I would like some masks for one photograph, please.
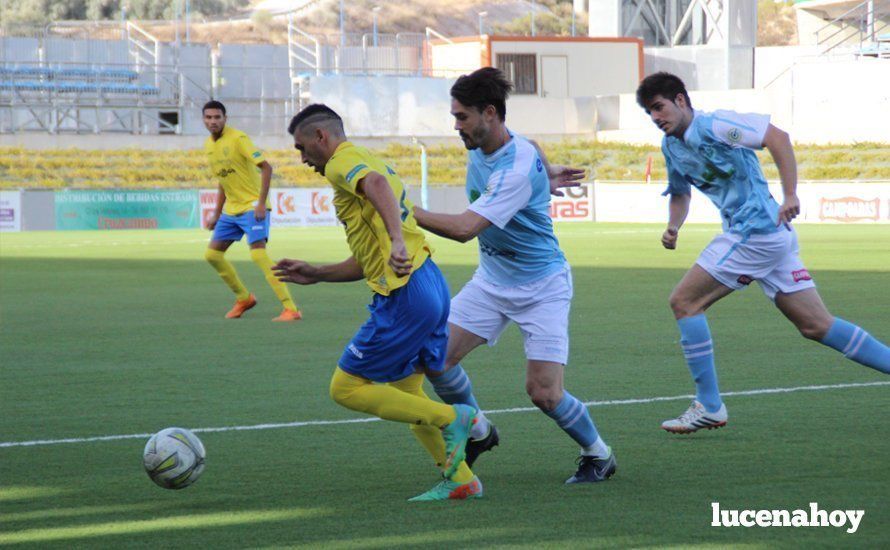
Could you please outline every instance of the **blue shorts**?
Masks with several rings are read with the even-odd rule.
[[[248,244],[269,239],[271,211],[267,211],[266,217],[261,221],[256,220],[253,209],[243,213],[235,215],[222,214],[217,222],[212,235],[211,240],[216,241],[241,241],[242,235],[246,234]]]
[[[443,275],[432,259],[428,258],[422,266],[410,276],[408,284],[394,291],[388,297],[376,293],[368,308],[371,314],[346,347],[339,361],[339,367],[348,373],[381,383],[397,381],[414,374],[416,366],[421,365],[432,371],[444,371],[448,334],[448,318],[450,306],[450,293]]]

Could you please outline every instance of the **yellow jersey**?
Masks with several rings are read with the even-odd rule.
[[[212,173],[222,187],[226,197],[223,213],[231,215],[237,215],[254,208],[259,197],[261,186],[260,170],[256,166],[266,160],[262,153],[245,133],[226,125],[219,139],[215,141],[210,135],[205,142],[205,149]],[[270,208],[269,198],[267,196],[266,207]]]
[[[325,167],[325,176],[334,188],[334,204],[338,220],[344,225],[348,244],[353,255],[363,270],[367,283],[374,292],[386,296],[394,290],[407,284],[410,276],[398,277],[388,263],[391,252],[391,242],[382,218],[368,199],[356,190],[357,183],[372,171],[378,173],[386,178],[398,202],[402,221],[401,228],[407,251],[412,263],[412,271],[418,270],[432,253],[432,248],[427,242],[424,234],[418,227],[413,215],[413,205],[406,195],[405,186],[392,168],[362,147],[358,147],[349,142],[343,142],[337,148]]]

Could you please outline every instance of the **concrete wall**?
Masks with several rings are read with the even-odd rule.
[[[821,60],[806,62],[799,60],[789,68],[785,74],[764,89],[717,91],[689,91],[694,108],[702,110],[730,109],[742,112],[770,113],[772,123],[790,133],[793,141],[804,143],[852,143],[865,141],[890,142],[890,60],[866,59],[853,62],[842,62]],[[598,139],[658,144],[662,135],[638,106],[632,94],[597,98]]]
[[[482,66],[482,54],[483,42],[481,38],[459,40],[453,43],[435,42],[430,42],[430,63],[432,76],[442,78],[453,78],[470,72]]]
[[[484,66],[485,59],[489,57],[492,65],[497,66],[497,53],[536,54],[537,92],[540,96],[543,89],[542,78],[542,56],[565,56],[567,60],[567,88],[569,97],[583,97],[632,91],[640,80],[640,42],[626,38],[610,38],[590,39],[510,37],[493,36],[487,37],[459,39],[453,43],[431,43],[431,67],[433,76],[454,77],[467,73]]]
[[[347,134],[358,136],[399,136],[403,137],[454,136],[453,122],[450,112],[450,88],[455,80],[405,77],[323,76],[313,78],[310,88],[312,102],[324,103],[330,106],[345,119]],[[595,98],[542,98],[531,96],[516,96],[509,99],[507,104],[508,124],[514,131],[527,135],[555,135],[591,133],[594,129],[595,111]]]
[[[754,84],[754,49],[747,46],[733,46],[728,49],[721,46],[678,46],[674,47],[648,47],[644,49],[645,61],[645,74],[663,71],[674,73],[682,78],[689,89],[710,90],[743,89],[752,88]],[[727,73],[727,60],[729,68]]]
[[[639,44],[635,42],[601,41],[565,41],[493,39],[491,43],[491,60],[493,65],[497,66],[497,54],[510,53],[531,53],[537,55],[537,87],[539,96],[544,88],[542,82],[543,73],[541,56],[565,56],[567,60],[568,97],[588,97],[600,95],[630,92],[634,90],[642,77],[639,66]]]

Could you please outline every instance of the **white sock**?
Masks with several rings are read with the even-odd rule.
[[[581,456],[593,456],[597,458],[606,458],[610,455],[610,450],[601,437],[598,437],[596,441],[591,445],[581,449]]]
[[[482,439],[488,435],[490,428],[490,424],[489,422],[480,409],[477,413],[475,424],[471,427],[470,434],[470,439]]]

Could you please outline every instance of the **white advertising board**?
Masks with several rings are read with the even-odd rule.
[[[329,188],[307,189],[299,188],[271,189],[269,200],[271,207],[271,227],[280,227],[334,226],[338,224],[333,203],[333,190]],[[202,226],[206,228],[206,222],[213,213],[216,205],[217,190],[204,189],[200,191],[201,214]]]
[[[801,212],[794,223],[890,223],[890,182],[864,183],[826,183],[802,183],[798,185],[797,193],[801,203]],[[667,186],[664,182],[647,184],[595,183],[594,188],[594,202],[595,220],[599,222],[662,223],[667,221],[668,211],[668,197],[660,195]],[[693,190],[689,214],[685,223],[721,223],[718,212],[709,199],[697,190]],[[780,184],[773,183],[768,187],[776,200],[781,203],[782,193]]]
[[[16,232],[21,231],[22,223],[21,191],[17,190],[11,191],[0,191],[0,232]]]

